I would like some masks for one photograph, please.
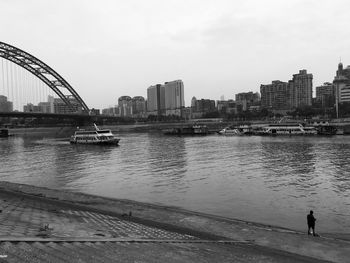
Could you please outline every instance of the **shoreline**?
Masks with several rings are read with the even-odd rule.
[[[57,190],[41,187],[0,181],[0,189],[4,192],[32,199],[80,208],[120,217],[127,215],[132,212],[132,221],[181,233],[192,233],[197,236],[211,240],[235,240],[241,242],[248,242],[261,248],[282,251],[299,255],[309,257],[338,262],[344,262],[343,258],[350,258],[350,252],[348,248],[350,244],[349,239],[340,235],[334,234],[320,235],[323,237],[311,237],[304,233],[290,229],[250,222],[239,219],[232,219],[188,210],[175,207],[164,206],[123,199],[107,198],[89,194]]]

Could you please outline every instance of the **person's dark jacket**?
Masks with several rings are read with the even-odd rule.
[[[311,214],[308,214],[307,217],[307,222],[308,226],[315,226],[315,221],[316,221],[315,217]]]

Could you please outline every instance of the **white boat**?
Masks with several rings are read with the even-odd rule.
[[[75,144],[86,144],[105,145],[118,145],[120,139],[115,137],[111,131],[110,129],[99,129],[95,123],[94,126],[95,130],[87,130],[79,129],[72,135],[70,139],[70,143]]]
[[[256,132],[256,134],[261,135],[317,135],[317,129],[313,126],[305,126],[301,124],[281,123],[277,124],[271,124],[267,126],[262,127],[262,129]]]
[[[223,129],[218,132],[221,135],[251,135],[252,133],[252,127],[249,125],[239,125],[241,126],[233,127],[234,126],[227,127]]]

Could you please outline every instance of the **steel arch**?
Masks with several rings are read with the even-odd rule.
[[[89,113],[89,108],[79,95],[71,86],[68,82],[49,66],[34,56],[20,49],[10,45],[0,41],[0,56],[18,65],[27,70],[37,77],[50,87],[66,104],[68,106],[73,110],[73,106],[59,88],[66,88],[77,101],[86,112]]]

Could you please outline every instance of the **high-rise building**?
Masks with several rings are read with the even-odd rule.
[[[350,102],[350,66],[347,66],[344,70],[342,62],[341,64],[340,62],[338,65],[338,70],[336,71],[336,75],[334,79],[333,83],[335,87],[336,97],[336,102],[339,103]]]
[[[9,101],[8,102],[8,98],[6,96],[0,95],[0,112],[12,112],[13,110],[13,102]]]
[[[82,113],[83,110],[81,106],[77,100],[71,95],[66,96],[66,97],[72,106],[72,108],[65,104],[65,102],[60,98],[55,98],[53,102],[54,108],[54,113],[61,114],[80,113]]]
[[[192,97],[191,102],[191,106],[192,108],[195,107],[197,99],[195,98],[197,97]]]
[[[236,94],[235,99],[236,99],[236,103],[241,105],[243,111],[247,111],[248,110],[250,106],[257,106],[260,102],[260,95],[257,91],[256,93],[250,92],[246,92],[244,93],[240,93]]]
[[[184,107],[184,86],[182,80],[177,80],[169,82],[165,82],[164,86],[165,90],[165,108],[168,109],[176,109]]]
[[[237,114],[237,103],[233,100],[219,100],[221,101],[217,101],[217,106],[216,106],[218,111],[222,113],[233,114]]]
[[[307,73],[307,70],[303,69],[304,70],[300,70],[298,74],[293,74],[293,79],[289,81],[289,83],[291,91],[291,104],[292,108],[296,108],[304,106],[311,106],[312,104],[312,85],[313,75]]]
[[[37,113],[41,112],[41,108],[37,105],[35,105],[31,103],[27,103],[27,104],[23,106],[23,112],[30,112]]]
[[[46,102],[39,102],[38,104],[40,112],[45,113],[54,113],[54,97],[49,95],[48,97],[48,101]]]
[[[286,82],[278,81],[272,81],[272,84],[264,85],[260,85],[261,101],[261,108],[269,108],[275,111],[283,111],[285,112],[294,108],[305,106],[312,106],[312,81],[313,77],[312,74],[308,74],[306,70],[300,70],[298,74],[294,74],[293,79]]]
[[[283,82],[278,80],[274,80],[271,84],[265,85],[261,85],[260,87],[261,99],[261,107],[264,108],[275,110],[290,110],[291,108],[291,95],[290,88],[287,82]]]
[[[164,85],[159,84],[155,84],[157,85],[151,86],[147,89],[147,112],[150,114],[157,115],[159,116],[165,114],[165,96]]]
[[[114,116],[118,116],[119,110],[118,106],[113,106],[115,107],[111,107],[103,109],[102,110],[102,115]]]
[[[133,113],[132,100],[130,96],[120,96],[118,100],[119,116],[124,117],[132,117]]]
[[[316,102],[320,104],[323,108],[326,107],[333,107],[335,103],[335,93],[336,95],[335,89],[335,85],[327,82],[320,86],[317,86],[316,89]]]
[[[140,96],[136,96],[132,98],[132,108],[133,116],[138,117],[144,117],[144,115],[146,111],[146,101],[144,97]]]
[[[174,80],[176,81],[165,82],[164,85],[160,84],[155,85],[151,86],[147,89],[147,111],[149,114],[160,115],[176,115],[181,116],[181,108],[185,107],[184,98],[184,86],[182,80]]]
[[[182,80],[177,80],[169,82],[165,82],[164,86],[164,90],[165,94],[164,93],[166,115],[174,115],[181,116],[181,108],[185,107],[184,96],[184,86]]]
[[[212,112],[216,110],[215,103],[215,101],[214,100],[206,99],[201,99],[196,101],[195,110],[195,111],[200,112],[207,113]]]

